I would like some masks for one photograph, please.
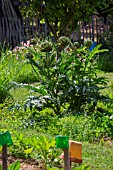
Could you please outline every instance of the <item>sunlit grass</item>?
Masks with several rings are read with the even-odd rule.
[[[113,168],[113,142],[109,141],[105,142],[103,142],[99,144],[99,143],[92,144],[90,143],[83,143],[83,163],[85,163],[91,166],[91,170],[112,170]]]
[[[101,72],[103,73],[98,73],[98,76],[101,77],[102,76],[108,79],[108,84],[109,86],[112,80],[113,82],[113,73],[107,73]]]

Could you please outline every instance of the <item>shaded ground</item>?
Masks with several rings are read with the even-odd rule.
[[[25,159],[15,158],[11,156],[9,157],[8,158],[8,164],[12,164],[13,162],[20,161],[21,165],[21,170],[44,170],[45,169],[43,165],[44,164],[40,164],[39,166],[39,162],[37,160],[31,159]],[[0,155],[0,164],[2,164],[2,155]]]

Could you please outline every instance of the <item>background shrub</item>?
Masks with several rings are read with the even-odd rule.
[[[22,56],[17,59],[15,54],[12,52],[7,50],[1,54],[0,63],[0,103],[3,103],[8,96],[10,96],[10,94],[9,92],[11,88],[11,84],[9,84],[13,81],[15,81],[19,83],[29,83],[36,82],[37,80],[36,76],[32,69],[31,65],[28,63],[27,62]]]
[[[98,56],[97,58],[99,59],[97,59],[98,67],[99,69],[106,72],[113,72],[113,53],[111,52],[105,52],[107,53],[103,53],[103,54]]]
[[[48,132],[50,134],[58,135],[58,134],[62,135],[66,135],[69,136],[70,139],[81,141],[99,141],[103,138],[108,137],[113,137],[113,116],[110,116],[104,113],[104,114],[101,113],[97,111],[91,116],[85,116],[81,115],[77,116],[72,116],[61,118],[59,120],[54,126],[53,128],[49,127]]]
[[[107,72],[113,72],[113,63],[112,65],[113,61],[113,26],[111,23],[110,29],[110,33],[111,31],[110,38],[107,34],[109,33],[105,32],[103,37],[100,37],[99,42],[99,43],[103,45],[102,46],[101,48],[107,49],[110,51],[108,52],[107,52],[101,55],[99,55],[98,65],[99,69]]]

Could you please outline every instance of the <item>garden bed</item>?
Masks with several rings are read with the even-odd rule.
[[[22,158],[24,159],[20,158],[15,158],[11,156],[9,156],[8,159],[8,165],[9,165],[17,161],[19,161],[21,164],[21,170],[41,170],[42,169],[43,170],[43,164],[40,164],[39,166],[39,162],[37,160],[33,159],[26,159]],[[2,164],[2,155],[0,155],[0,164]]]

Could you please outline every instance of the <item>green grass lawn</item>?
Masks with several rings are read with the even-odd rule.
[[[113,73],[107,73],[101,72],[103,73],[98,73],[98,76],[101,77],[102,76],[107,78],[108,80],[108,84],[109,86],[112,80],[113,82]]]
[[[33,92],[28,90],[24,88],[17,88],[19,89],[15,88],[17,89],[11,90],[11,94],[13,98],[14,101],[19,101],[20,102],[26,99],[28,97],[26,96],[34,95],[34,93]],[[111,84],[111,81],[113,81],[113,73],[105,73],[101,72],[103,73],[98,73],[98,76],[101,76],[99,77],[103,76],[107,78],[108,80],[108,86],[112,85]],[[110,89],[109,87],[108,89]]]
[[[113,142],[109,141],[104,143],[102,144],[104,145],[97,143],[93,144],[89,143],[83,143],[83,163],[85,163],[91,166],[91,170],[112,170],[113,168]]]

